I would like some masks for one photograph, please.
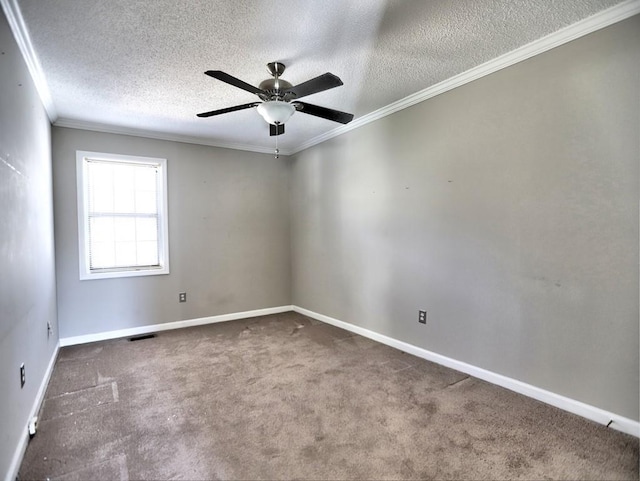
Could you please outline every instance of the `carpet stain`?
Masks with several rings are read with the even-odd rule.
[[[402,462],[400,468],[400,476],[405,479],[414,479],[415,477],[414,461],[409,458],[405,458]]]
[[[523,468],[531,468],[531,464],[527,462],[525,456],[521,454],[517,454],[509,453],[507,456],[507,467],[511,470],[519,470]]]
[[[438,405],[436,401],[428,401],[428,402],[420,404],[420,408],[423,412],[426,415],[430,417],[436,414],[439,410]]]
[[[270,447],[268,447],[261,450],[262,455],[267,457],[272,458],[280,456],[280,450],[276,448]]]
[[[479,404],[475,401],[469,401],[464,404],[464,408],[466,412],[473,413],[477,412]]]
[[[339,375],[343,374],[343,371],[341,369],[337,369],[333,368],[335,369],[329,369],[325,371],[324,372],[323,374],[330,376]]]

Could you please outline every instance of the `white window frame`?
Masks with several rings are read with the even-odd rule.
[[[170,274],[169,272],[168,200],[167,181],[167,159],[84,151],[76,151],[77,194],[78,216],[79,264],[79,279],[85,280]],[[88,213],[89,205],[87,174],[87,165],[89,160],[96,160],[156,165],[159,173],[158,190],[158,220],[159,224],[158,249],[159,267],[134,267],[92,270],[90,268],[89,251],[89,217]]]

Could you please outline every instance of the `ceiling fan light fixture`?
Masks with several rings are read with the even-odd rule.
[[[278,100],[272,100],[264,102],[257,106],[257,110],[267,123],[276,125],[285,123],[293,114],[296,110],[294,106],[286,102]]]

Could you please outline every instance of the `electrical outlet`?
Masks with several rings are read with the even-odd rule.
[[[20,376],[21,388],[23,388],[25,384],[26,380],[25,373],[25,366],[23,362],[20,366]]]
[[[186,292],[181,292],[183,293],[179,293],[179,302],[186,302],[187,300],[187,296]]]
[[[419,310],[418,321],[419,323],[426,324],[427,320],[427,311],[425,310]]]

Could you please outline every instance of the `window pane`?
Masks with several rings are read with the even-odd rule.
[[[111,217],[93,217],[89,219],[89,234],[92,243],[97,242],[114,242],[114,219]]]
[[[155,191],[152,192],[148,191],[137,191],[135,195],[136,197],[136,213],[157,213],[157,196]]]
[[[87,163],[89,178],[89,185],[91,188],[112,190],[113,186],[113,164],[95,161],[92,161]]]
[[[114,185],[118,187],[116,189],[129,190],[133,191],[135,188],[135,173],[136,167],[132,165],[125,164],[119,163],[113,163],[114,171]]]
[[[135,166],[124,164],[114,164],[114,198],[115,212],[122,213],[131,213],[135,212]]]
[[[155,192],[157,188],[157,168],[154,166],[138,166],[136,170],[135,181],[135,186],[136,190],[142,190],[151,191]]]
[[[138,265],[154,266],[159,264],[157,242],[151,241],[143,241],[137,243],[137,259]]]
[[[135,242],[115,242],[115,265],[118,267],[128,267],[137,265],[136,260],[136,246]]]
[[[137,241],[154,241],[154,244],[157,240],[158,228],[157,218],[136,218]]]
[[[113,169],[111,165],[99,162],[88,162],[88,167],[89,183],[88,181],[89,203],[89,210],[92,212],[113,212]]]
[[[118,189],[114,193],[114,212],[123,213],[135,213],[135,192],[131,190],[120,189],[118,185]]]
[[[115,251],[113,242],[93,242],[90,247],[90,269],[96,269],[113,267],[115,263]]]
[[[113,213],[114,211],[114,194],[113,189],[98,188],[90,189],[90,212]]]
[[[114,219],[115,227],[115,242],[121,242],[125,241],[130,242],[134,242],[136,239],[136,225],[135,218],[129,217],[119,217]]]

